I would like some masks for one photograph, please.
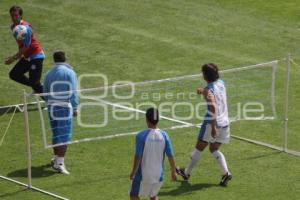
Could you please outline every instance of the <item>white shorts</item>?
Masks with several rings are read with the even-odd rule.
[[[202,125],[198,136],[198,140],[201,140],[210,143],[219,143],[224,144],[229,143],[230,137],[230,128],[229,126],[221,128],[217,128],[218,134],[216,138],[214,138],[211,136],[211,132],[212,128],[211,129],[211,124],[207,123],[203,123]]]
[[[150,184],[152,183],[138,182],[134,181],[131,183],[130,194],[132,196],[139,196],[148,197],[152,198],[157,196],[161,187],[162,187],[163,183],[163,182],[156,183]]]

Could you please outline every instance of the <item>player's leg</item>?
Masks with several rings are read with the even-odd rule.
[[[54,147],[54,154],[58,157],[65,157],[65,156],[67,149],[67,145],[61,145],[63,146]]]
[[[220,167],[222,174],[224,174],[228,173],[228,169],[226,160],[224,155],[223,154],[219,149],[221,145],[221,143],[211,143],[209,147],[209,149],[213,156],[217,161],[220,166]]]
[[[190,176],[191,173],[193,168],[194,168],[200,159],[200,157],[202,153],[207,146],[208,144],[207,142],[202,140],[198,140],[194,150],[193,151],[191,155],[191,159],[189,164],[187,166],[185,170],[185,174],[189,176]]]
[[[25,73],[29,71],[30,67],[30,62],[26,60],[23,58],[21,58],[9,73],[9,77],[13,80],[24,85],[30,86],[30,82],[28,77],[25,76]]]
[[[213,156],[217,161],[220,167],[222,175],[222,178],[219,185],[226,186],[229,180],[231,180],[232,176],[228,169],[228,167],[225,156],[224,155],[219,149],[220,149],[221,143],[215,142],[217,143],[214,143],[210,144],[209,149]]]
[[[198,140],[194,150],[193,151],[190,158],[192,159],[190,161],[186,168],[177,168],[176,171],[178,175],[182,176],[184,180],[188,180],[192,171],[192,170],[198,162],[202,153],[202,152],[207,146],[211,136],[211,128],[210,124],[204,123],[201,127],[198,137]]]
[[[141,187],[142,187],[141,178],[140,180],[139,175],[136,175],[134,179],[133,179],[131,183],[129,192],[130,198],[130,200],[140,200],[139,196]]]
[[[176,171],[178,175],[182,176],[184,180],[188,180],[192,171],[192,170],[196,165],[200,159],[201,154],[208,144],[206,141],[198,140],[194,150],[193,151],[190,158],[190,161],[186,168],[176,168]]]
[[[29,74],[29,79],[30,85],[35,92],[38,93],[43,93],[43,88],[41,82],[41,78],[43,66],[43,60],[45,59],[32,59],[34,60],[30,61]]]
[[[54,169],[55,169],[64,174],[69,174],[69,173],[66,169],[64,161],[65,156],[67,149],[67,145],[64,145],[56,147],[53,148],[54,152],[54,157],[51,162]]]
[[[54,150],[55,158],[53,162],[53,168],[59,172],[63,174],[69,175],[70,173],[68,171],[65,166],[65,155],[67,150],[67,146],[65,145],[61,145],[63,146],[54,147]]]
[[[52,159],[53,163],[51,164],[55,164],[54,163],[57,159],[59,157],[64,157],[67,149],[67,146],[65,145],[56,147],[53,148],[54,158]]]
[[[67,143],[71,139],[72,135],[72,118],[70,114],[71,113],[71,109],[66,107],[58,106],[49,106],[48,110],[50,118],[50,122],[53,134],[52,138],[52,142],[54,145]],[[65,174],[69,174],[65,166],[65,157],[67,149],[67,145],[61,145],[53,148],[54,150],[54,159],[52,159],[53,167],[53,168],[61,173]]]
[[[155,197],[151,197],[150,200],[159,200],[157,196]]]

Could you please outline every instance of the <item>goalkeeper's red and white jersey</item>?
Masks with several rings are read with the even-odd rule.
[[[217,106],[217,115],[216,120],[218,128],[219,127],[225,127],[229,125],[228,107],[227,104],[227,96],[225,84],[223,80],[218,80],[214,82],[208,84],[207,87],[212,93],[214,95]]]

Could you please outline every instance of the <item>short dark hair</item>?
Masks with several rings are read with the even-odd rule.
[[[148,108],[146,112],[146,117],[147,121],[154,125],[156,125],[159,121],[159,113],[158,109],[151,107],[152,108]]]
[[[65,62],[66,61],[65,52],[61,50],[57,50],[59,51],[55,51],[53,54],[54,63],[55,62]]]
[[[213,63],[207,63],[209,64],[204,64],[202,67],[202,72],[205,80],[209,82],[213,82],[219,79],[219,74],[217,65]]]
[[[10,15],[11,14],[14,12],[18,11],[21,16],[23,15],[23,11],[21,7],[15,5],[11,7],[9,11]]]

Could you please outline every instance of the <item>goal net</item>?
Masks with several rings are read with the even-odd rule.
[[[81,89],[77,91],[55,94],[56,93],[42,94],[45,95],[68,95],[73,92],[77,92],[80,97],[79,116],[74,119],[73,139],[65,144],[71,144],[96,140],[118,137],[134,134],[146,127],[144,114],[146,109],[150,107],[157,107],[160,111],[161,117],[160,128],[168,130],[180,128],[195,128],[199,129],[206,111],[206,104],[202,97],[196,94],[197,87],[205,87],[206,83],[203,80],[201,74],[192,75],[156,80],[140,82],[118,82],[110,86],[106,85],[96,88]],[[277,61],[274,62],[264,63],[256,65],[229,69],[221,71],[221,77],[225,82],[227,88],[228,102],[230,118],[234,128],[232,132],[234,136],[256,140],[269,143],[279,146],[283,135],[273,133],[272,137],[265,132],[263,126],[270,124],[277,119],[276,106],[276,75]],[[31,127],[30,133],[42,133],[44,147],[49,148],[53,147],[52,142],[52,132],[48,117],[49,113],[41,101],[39,101],[39,95],[32,97],[37,101],[38,112],[34,112],[30,113],[29,119],[34,119],[36,123],[39,120],[39,126]],[[103,74],[97,77],[103,78]]]

